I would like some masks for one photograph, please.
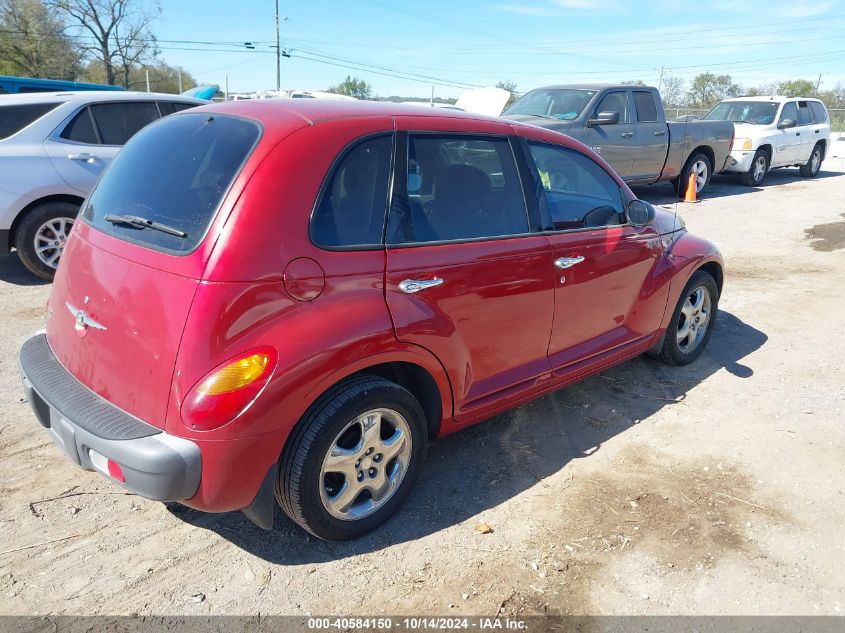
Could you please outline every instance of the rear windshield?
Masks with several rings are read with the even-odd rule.
[[[236,117],[193,113],[167,117],[145,128],[135,135],[118,155],[92,194],[82,216],[101,231],[128,241],[178,254],[192,251],[202,240],[222,200],[260,136],[260,128],[257,123]],[[154,222],[155,226],[142,226]]]
[[[50,111],[57,107],[60,103],[55,103],[26,104],[16,105],[4,105],[0,106],[0,140],[10,137],[40,118]]]

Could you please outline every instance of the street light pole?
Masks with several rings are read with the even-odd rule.
[[[281,58],[280,37],[279,7],[279,0],[275,0],[275,14],[276,36],[276,89],[278,93],[280,90],[280,62]]]

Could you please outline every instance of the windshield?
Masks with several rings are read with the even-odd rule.
[[[555,89],[542,88],[530,91],[504,112],[505,115],[526,115],[553,118],[560,120],[573,120],[580,115],[597,91],[581,89]]]
[[[767,101],[727,101],[717,104],[703,119],[712,120],[731,121],[735,123],[746,123],[758,125],[766,125],[774,122],[779,103]]]
[[[187,253],[194,249],[203,238],[222,200],[260,136],[258,123],[235,117],[195,113],[169,116],[143,129],[128,142],[107,171],[91,196],[82,217],[103,232],[128,241],[176,253]]]

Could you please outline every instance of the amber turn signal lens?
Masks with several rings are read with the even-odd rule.
[[[204,395],[218,395],[235,391],[247,386],[262,376],[270,361],[270,355],[263,353],[257,353],[233,362],[225,366],[206,378],[197,388],[198,393]]]

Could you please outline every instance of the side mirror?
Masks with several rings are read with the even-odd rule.
[[[604,111],[606,112],[599,112],[597,116],[588,120],[588,126],[592,127],[600,125],[615,125],[619,123],[620,116],[618,112]]]
[[[794,128],[797,124],[795,120],[787,118],[782,120],[778,124],[778,129],[783,129]]]
[[[653,224],[656,219],[656,210],[652,205],[639,199],[636,199],[629,202],[627,206],[627,214],[630,224],[635,227],[644,227]]]

